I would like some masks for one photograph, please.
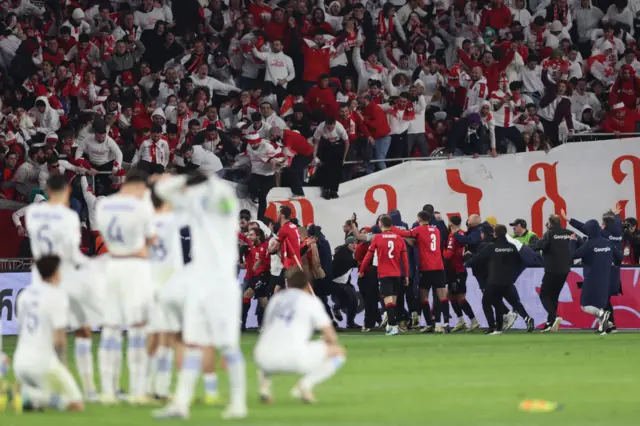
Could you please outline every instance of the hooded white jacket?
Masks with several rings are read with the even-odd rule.
[[[41,96],[36,99],[36,104],[38,101],[42,101],[47,105],[43,114],[36,105],[30,112],[36,120],[37,132],[47,134],[57,132],[60,128],[60,121],[58,112],[51,107],[46,96]]]

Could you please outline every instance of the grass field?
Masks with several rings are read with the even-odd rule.
[[[250,360],[256,335],[243,335],[243,348],[248,360],[249,402],[250,418],[237,424],[272,426],[410,426],[414,425],[481,426],[575,426],[640,425],[640,392],[638,360],[640,353],[640,334],[634,333],[600,336],[584,333],[539,334],[509,333],[502,336],[486,336],[479,334],[425,335],[402,335],[390,339],[380,334],[340,334],[341,340],[348,348],[347,363],[336,376],[316,389],[317,405],[307,406],[290,399],[288,392],[295,381],[294,377],[276,378],[274,382],[275,405],[260,406],[256,389],[255,367]],[[124,405],[108,408],[90,404],[84,413],[70,414],[53,412],[16,415],[12,413],[0,414],[0,426],[82,426],[127,425],[144,426],[158,423],[150,418],[151,407],[135,408]],[[519,402],[529,398],[555,401],[564,405],[559,412],[533,414],[518,411]],[[220,418],[221,409],[195,406],[188,424],[205,425],[224,423]],[[11,355],[16,340],[7,337],[4,349]],[[222,394],[226,396],[226,376],[220,376]]]

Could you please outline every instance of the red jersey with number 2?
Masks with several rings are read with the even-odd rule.
[[[378,278],[393,277],[400,277],[404,276],[401,264],[404,260],[405,266],[408,270],[406,244],[403,238],[389,231],[382,232],[384,233],[374,235],[369,248],[369,253],[377,253],[378,263]]]
[[[440,242],[440,231],[436,226],[428,225],[420,225],[415,228],[410,230],[404,230],[394,227],[392,228],[392,232],[402,237],[415,239],[419,254],[419,271],[425,271],[444,270],[444,265]]]
[[[300,252],[300,238],[297,226],[290,222],[288,222],[282,225],[277,235],[277,239],[280,243],[282,262],[285,269],[288,269],[296,266],[301,265]]]

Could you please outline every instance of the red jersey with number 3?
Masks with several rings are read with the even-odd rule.
[[[404,230],[394,227],[392,228],[392,232],[402,237],[415,239],[419,254],[419,271],[425,271],[444,270],[444,266],[440,240],[440,231],[436,226],[430,225],[420,225],[415,228],[410,230]]]
[[[282,262],[285,269],[287,269],[301,265],[300,250],[300,238],[297,226],[291,222],[287,222],[281,226],[276,238],[280,242]]]
[[[401,264],[403,258],[406,259],[406,244],[403,238],[390,231],[386,231],[382,233],[374,235],[369,248],[369,252],[377,254],[378,262],[378,278],[393,277],[400,277],[404,276]]]

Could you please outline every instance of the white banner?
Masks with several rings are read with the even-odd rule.
[[[305,188],[306,199],[289,200],[291,194],[288,188],[275,188],[269,194],[267,216],[274,217],[278,207],[284,204],[291,206],[295,215],[304,225],[315,223],[321,226],[332,246],[341,245],[344,237],[342,225],[355,211],[360,226],[372,226],[378,216],[397,208],[403,215],[403,220],[410,224],[414,222],[417,214],[425,204],[431,204],[444,215],[460,214],[464,221],[470,214],[480,214],[483,219],[491,214],[505,225],[519,217],[525,219],[532,230],[541,236],[548,215],[565,209],[568,215],[583,221],[593,218],[598,219],[605,211],[619,202],[624,206],[622,216],[640,217],[640,138],[564,144],[548,152],[536,152],[500,156],[496,158],[461,159],[407,162],[340,185],[339,200],[322,200],[319,188]]]

